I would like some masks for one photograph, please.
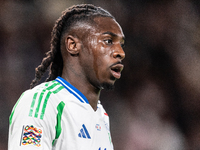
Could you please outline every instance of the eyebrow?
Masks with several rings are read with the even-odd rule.
[[[116,34],[108,31],[103,33],[104,34],[108,34],[115,37],[116,36],[118,35]]]
[[[103,33],[104,34],[108,34],[114,37],[118,37],[118,35],[112,32],[108,31]],[[122,37],[123,41],[125,41],[125,37],[124,36]]]

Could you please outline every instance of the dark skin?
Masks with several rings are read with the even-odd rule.
[[[94,20],[94,24],[88,23],[81,23],[77,24],[71,31],[64,36],[62,42],[61,46],[63,58],[63,70],[62,77],[74,86],[81,92],[85,95],[94,111],[96,111],[98,102],[100,95],[101,90],[107,86],[113,86],[116,80],[120,78],[123,67],[122,62],[123,58],[124,60],[125,54],[122,47],[124,43],[124,35],[122,30],[120,26],[114,19],[107,17],[95,17]]]

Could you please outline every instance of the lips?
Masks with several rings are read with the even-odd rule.
[[[111,66],[111,74],[117,79],[119,79],[121,76],[121,71],[122,71],[124,67],[121,63],[119,64],[115,64]]]

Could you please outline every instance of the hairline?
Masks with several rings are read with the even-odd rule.
[[[96,23],[95,18],[104,17],[102,18],[106,17],[107,19],[107,17],[115,20],[115,18],[111,16],[100,15],[98,14],[99,15],[86,16],[88,17],[84,19],[80,19],[75,21],[70,25],[69,29],[68,29],[64,31],[63,32],[61,36],[61,39],[65,34],[69,34],[70,36],[70,32],[76,28],[78,27],[79,28],[81,23],[86,24],[91,26],[95,26],[97,25],[97,21]]]
[[[108,16],[102,15],[97,14],[99,15],[95,15],[89,16],[85,19],[81,19],[73,22],[70,26],[70,28],[65,31],[64,30],[61,36],[60,43],[60,48],[62,53],[62,45],[66,37],[66,36],[71,35],[75,37],[80,39],[80,36],[78,34],[78,28],[81,28],[81,30],[87,27],[83,25],[85,25],[92,26],[96,28],[97,26],[97,21],[96,23],[95,18],[101,17],[104,18],[110,18],[115,20],[116,19],[112,16]],[[91,29],[90,30],[91,32]]]

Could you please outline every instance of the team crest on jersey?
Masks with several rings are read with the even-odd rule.
[[[22,136],[21,143],[22,146],[28,145],[32,145],[37,147],[41,147],[42,133],[42,128],[38,128],[32,125],[25,125],[27,126],[23,126]]]
[[[96,124],[95,128],[99,131],[101,131],[101,126],[98,124]]]

